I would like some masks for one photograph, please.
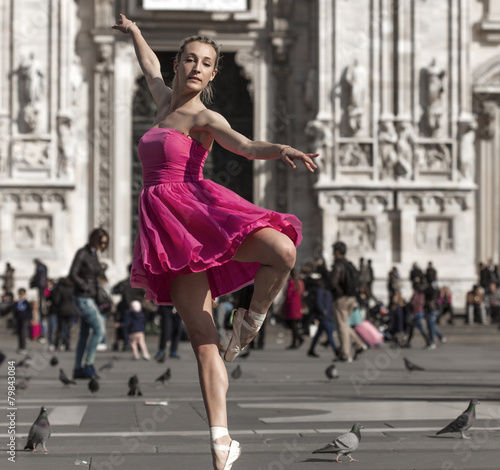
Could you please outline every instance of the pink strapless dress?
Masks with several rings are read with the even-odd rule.
[[[276,212],[258,207],[226,188],[211,181],[203,179],[202,171],[208,152],[202,145],[179,131],[168,128],[152,128],[146,132],[140,140],[138,148],[143,170],[143,186],[139,199],[139,234],[135,243],[131,274],[131,283],[133,287],[146,289],[146,297],[158,305],[171,305],[170,281],[178,276],[205,271],[213,298],[233,292],[253,282],[259,263],[248,263],[231,260],[247,235],[262,228],[271,227],[287,235],[297,247],[301,240],[301,223],[295,216]]]

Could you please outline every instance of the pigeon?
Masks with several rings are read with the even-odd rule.
[[[59,362],[57,357],[54,355],[50,360],[50,365],[54,367],[58,365]]]
[[[63,370],[64,369],[60,369],[59,378],[59,380],[63,383],[64,387],[62,388],[69,388],[69,385],[72,384],[76,385],[76,382],[73,380],[69,379]]]
[[[447,433],[456,432],[460,432],[461,438],[466,439],[470,439],[470,437],[466,436],[465,433],[473,424],[475,420],[476,414],[476,405],[480,403],[477,399],[472,399],[469,404],[468,408],[457,418],[449,424],[444,428],[437,432],[436,435]]]
[[[91,393],[92,394],[97,393],[99,390],[99,384],[95,377],[91,377],[89,382],[88,384],[88,388]]]
[[[406,358],[403,358],[404,360],[405,365],[408,371],[412,372],[413,371],[422,371],[426,370],[424,368],[413,363]]]
[[[28,439],[24,449],[28,449],[36,452],[36,448],[38,444],[42,444],[44,452],[48,452],[45,445],[51,434],[51,430],[50,425],[48,421],[46,409],[43,405],[37,418],[31,427],[28,435]]]
[[[352,458],[350,454],[358,448],[361,438],[360,429],[364,428],[360,423],[356,423],[349,432],[343,434],[335,439],[324,447],[316,450],[312,453],[332,453],[337,454],[335,461],[341,463],[339,460],[339,455],[344,455],[348,456],[351,462],[356,460]]]
[[[115,361],[116,360],[112,359],[111,360],[104,364],[99,368],[99,372],[101,372],[105,370],[110,370],[114,367],[114,363]]]
[[[137,375],[134,375],[130,377],[128,384],[129,387],[128,396],[142,396],[142,393],[139,387],[139,381]]]
[[[22,390],[26,390],[28,387],[29,381],[31,377],[21,377],[17,382],[17,389]]]
[[[242,373],[240,365],[238,365],[231,373],[231,377],[235,380],[237,380],[241,378]]]
[[[17,367],[21,367],[28,368],[31,366],[31,360],[32,360],[31,356],[27,355],[25,358],[17,363]]]
[[[337,368],[336,369],[335,365],[331,365],[325,370],[325,374],[329,380],[336,379],[340,376],[339,375]]]
[[[170,368],[168,368],[165,373],[164,373],[155,380],[155,382],[158,381],[160,381],[163,385],[170,380],[171,376],[171,372]]]

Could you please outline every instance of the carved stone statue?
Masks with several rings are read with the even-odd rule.
[[[39,104],[43,96],[44,90],[44,84],[45,78],[41,66],[33,51],[29,56],[24,58],[21,62],[18,70],[19,84],[19,94],[21,110],[21,120],[25,127],[26,131],[31,132],[35,131],[38,126]]]
[[[98,43],[97,46],[97,59],[96,70],[99,72],[109,72],[113,70],[113,64],[112,60],[113,56],[113,45],[110,43]]]
[[[445,83],[444,79],[446,74],[445,70],[437,67],[435,58],[430,65],[423,70],[422,78],[424,114],[422,120],[424,134],[431,136],[436,136],[441,128],[441,119],[444,112],[442,101],[442,97],[445,89]]]
[[[459,123],[460,147],[460,155],[459,168],[461,176],[465,180],[473,181],[475,176],[475,153],[474,144],[476,136],[477,124],[475,120],[470,115],[470,119],[461,120]]]
[[[310,149],[311,153],[319,153],[320,155],[318,163],[320,167],[320,176],[331,174],[332,169],[331,166],[331,160],[332,150],[334,143],[331,127],[328,123],[320,120],[315,119],[308,122],[305,128],[305,133],[311,140],[311,145]]]
[[[355,58],[354,62],[345,69],[342,79],[342,99],[347,126],[351,134],[355,134],[362,128],[362,121],[365,102],[366,90],[366,70]]]
[[[57,120],[58,129],[57,127],[59,141],[59,148],[57,164],[57,176],[60,177],[66,175],[72,164],[74,148],[74,139],[72,127],[72,119],[68,116],[59,116]]]
[[[395,178],[395,171],[398,160],[398,154],[396,150],[396,145],[398,141],[398,135],[395,129],[393,122],[389,120],[384,120],[380,122],[379,137],[379,152],[381,164],[381,171],[380,173],[381,179],[391,178]]]
[[[315,119],[307,123],[305,130],[305,134],[312,140],[311,149],[311,153],[321,153],[324,148],[333,146],[333,134],[328,124],[322,121]]]
[[[399,121],[397,126],[398,130],[397,153],[398,159],[394,168],[395,177],[410,178],[412,174],[413,150],[415,139],[414,130],[411,122],[405,121]]]
[[[34,104],[39,102],[44,92],[44,75],[39,62],[36,58],[33,52],[28,57],[23,59],[19,67],[19,76],[21,87],[22,99],[25,104]]]

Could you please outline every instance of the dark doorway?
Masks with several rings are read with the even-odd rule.
[[[242,76],[240,67],[235,63],[235,53],[224,53],[221,62],[221,69],[214,81],[215,90],[214,103],[208,107],[223,115],[234,129],[251,139],[253,138],[253,106],[251,98],[248,92],[248,81]],[[231,153],[214,142],[213,148],[207,159],[204,169],[204,177],[230,189],[249,201],[253,201],[253,167],[252,162],[238,155]],[[142,185],[142,174],[140,162],[137,151],[138,142],[144,133],[151,125],[154,119],[156,111],[156,106],[148,90],[144,77],[140,77],[137,82],[137,90],[134,97],[133,118],[132,201],[132,237],[134,242],[138,233],[138,209],[137,204]],[[173,76],[173,63],[176,52],[164,51],[156,53],[160,60],[165,82],[170,86]]]

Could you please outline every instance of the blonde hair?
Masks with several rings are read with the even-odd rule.
[[[181,58],[181,57],[185,50],[187,44],[194,42],[199,42],[203,44],[207,44],[213,47],[216,53],[216,57],[214,63],[214,70],[218,70],[219,66],[219,62],[221,57],[220,50],[220,45],[213,40],[208,37],[204,36],[191,36],[182,40],[178,51],[175,58],[179,63]],[[214,91],[212,82],[209,82],[206,87],[202,90],[201,95],[201,99],[204,104],[209,104],[213,103]],[[174,78],[174,86],[177,78],[177,74]]]

